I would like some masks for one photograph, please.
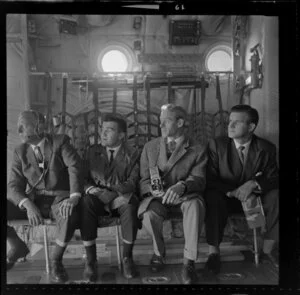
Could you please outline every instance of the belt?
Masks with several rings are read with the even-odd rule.
[[[53,197],[57,196],[57,192],[55,191],[47,190],[41,189],[43,190],[36,190],[36,194],[38,195],[47,196],[53,196]]]

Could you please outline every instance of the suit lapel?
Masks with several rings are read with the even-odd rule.
[[[44,146],[44,162],[47,163],[47,167],[49,166],[50,162],[53,152],[53,145],[52,138],[48,137],[45,137]]]
[[[261,154],[261,150],[259,148],[257,144],[257,141],[255,136],[253,136],[248,152],[242,175],[242,179],[251,178],[255,175],[252,175],[256,169],[256,167],[259,161],[258,161]]]
[[[231,168],[231,173],[233,176],[234,174],[237,179],[242,176],[243,170],[243,166],[240,159],[239,155],[233,140],[231,139],[227,150],[229,151],[227,158],[227,166]]]
[[[157,166],[158,166],[161,171],[164,171],[165,168],[168,160],[167,157],[167,152],[165,139],[161,137],[160,140],[160,144],[156,146],[156,150],[154,152],[155,154],[153,158],[154,158],[156,163],[153,164],[155,165],[151,165],[152,167]]]
[[[33,150],[31,146],[29,144],[27,147],[27,151],[26,155],[28,160],[31,164],[34,169],[39,176],[41,175],[41,171],[38,165],[38,163]]]
[[[182,157],[186,152],[187,148],[189,147],[189,143],[187,138],[184,138],[184,139],[181,144],[178,145],[167,162],[165,167],[164,169],[164,173],[167,174],[172,168]]]

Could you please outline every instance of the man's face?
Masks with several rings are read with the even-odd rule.
[[[121,141],[124,136],[124,133],[119,131],[117,122],[113,122],[107,121],[109,122],[103,122],[102,127],[101,138],[101,142],[103,146],[112,148],[117,146],[121,144]]]
[[[228,134],[229,138],[238,139],[244,138],[248,136],[251,132],[253,130],[254,124],[250,124],[249,121],[248,115],[246,113],[238,112],[232,112],[230,115],[229,119],[228,130]]]
[[[20,138],[23,143],[34,144],[34,145],[38,143],[41,139],[36,132],[36,127],[35,123],[29,120],[25,120],[25,119],[19,122],[18,132]]]
[[[178,129],[178,120],[176,119],[176,115],[175,113],[168,110],[164,110],[161,112],[160,119],[160,125],[162,136],[163,137],[173,137],[177,135]]]

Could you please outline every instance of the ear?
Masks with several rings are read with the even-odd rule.
[[[184,120],[181,118],[177,120],[177,124],[178,128],[180,128],[184,126]]]
[[[248,128],[249,132],[253,132],[255,130],[256,126],[256,124],[252,123],[250,123]]]
[[[118,136],[118,137],[120,141],[124,140],[125,137],[125,133],[124,132],[120,132]]]

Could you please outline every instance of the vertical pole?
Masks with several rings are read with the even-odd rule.
[[[113,110],[112,110],[114,114],[116,113],[117,103],[117,79],[118,78],[114,77],[113,93]]]
[[[146,104],[147,110],[146,108],[147,116],[147,138],[149,142],[151,139],[151,119],[150,114],[151,110],[150,95],[150,89],[151,91],[150,84],[150,77],[148,74],[146,77]]]
[[[47,226],[45,223],[43,226],[44,242],[45,253],[46,267],[46,273],[49,274],[50,272],[49,255],[48,237],[47,234]]]
[[[224,127],[223,109],[222,102],[220,86],[219,75],[216,75],[216,98],[218,101],[219,108],[220,120],[221,135],[224,135],[225,132]]]
[[[62,76],[63,83],[62,100],[62,105],[61,110],[62,108],[62,114],[61,121],[62,129],[61,129],[63,134],[65,134],[65,127],[66,122],[65,118],[66,114],[66,105],[67,89],[68,75],[67,73],[63,73]]]
[[[168,87],[168,103],[171,103],[172,101],[172,73],[170,72],[167,73]]]
[[[256,228],[253,229],[254,237],[254,249],[255,259],[255,263],[256,267],[259,265],[258,252],[257,239]]]
[[[138,131],[138,112],[137,95],[137,75],[134,75],[133,80],[133,105],[134,109],[133,113],[134,117],[134,121],[135,137],[135,145],[137,148],[139,144]]]
[[[52,130],[51,126],[52,126],[51,122],[52,118],[52,103],[51,99],[52,93],[52,74],[50,73],[48,73],[47,80],[47,128],[48,132],[51,132]]]
[[[29,73],[28,52],[28,42],[27,21],[27,15],[25,14],[21,14],[21,30],[22,38],[23,64],[23,68],[21,69],[23,73],[22,75],[23,79],[24,91],[24,106],[25,110],[27,110],[31,108],[31,104],[30,97],[29,93],[30,93],[29,89],[30,79]]]
[[[93,90],[93,95],[94,113],[95,114],[94,121],[95,132],[94,135],[94,144],[97,144],[98,142],[98,118],[99,114],[98,103],[98,85],[97,81],[93,81],[93,86],[92,84]]]
[[[116,246],[117,250],[118,266],[119,270],[121,271],[122,264],[121,263],[121,258],[120,243],[120,238],[119,227],[119,223],[117,223],[115,227],[116,229]]]
[[[201,120],[202,130],[203,138],[204,142],[206,142],[206,138],[205,121],[205,98],[206,86],[206,82],[203,74],[200,81],[201,85]]]

